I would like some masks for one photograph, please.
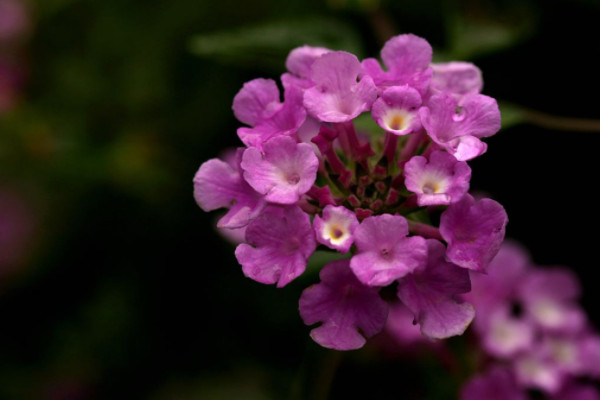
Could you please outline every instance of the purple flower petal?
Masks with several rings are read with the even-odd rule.
[[[572,271],[563,268],[541,269],[528,271],[522,278],[517,285],[519,297],[523,302],[528,315],[542,327],[549,330],[577,332],[581,330],[586,323],[586,315],[575,302],[580,293],[580,287],[578,279]]]
[[[288,71],[300,78],[309,78],[312,70],[312,65],[316,59],[327,53],[332,52],[332,50],[321,47],[314,47],[305,45],[294,49],[290,52],[286,60],[286,67]]]
[[[405,85],[391,87],[385,90],[380,97],[373,103],[372,110],[372,118],[386,131],[396,135],[404,135],[415,132],[421,128],[421,125],[417,109],[421,104],[421,97],[417,90]]]
[[[244,151],[241,165],[244,171],[244,178],[257,192],[264,194],[267,201],[280,204],[293,204],[297,202],[302,194],[306,193],[311,188],[315,181],[319,162],[311,145],[304,143],[298,143],[290,137],[278,136],[264,143],[262,152],[256,148],[249,148]]]
[[[459,100],[468,95],[480,93],[483,86],[482,75],[480,69],[471,63],[467,62],[449,62],[445,63],[436,63],[432,64],[433,74],[430,86],[431,91],[435,94],[440,93],[445,93],[450,94]]]
[[[405,305],[398,301],[390,305],[390,309],[384,330],[392,339],[393,337],[395,346],[402,345],[404,350],[411,350],[413,345],[420,344],[424,344],[433,347],[442,343],[438,341],[434,341],[424,337],[420,330],[420,327],[415,322],[414,315]]]
[[[385,286],[413,271],[420,266],[424,265],[427,259],[427,247],[424,239],[418,236],[412,237],[406,237],[409,231],[406,219],[401,216],[394,216],[387,214],[365,218],[355,231],[354,238],[358,251],[351,260],[350,265],[359,280],[364,284],[371,286]]]
[[[450,205],[446,211],[441,215],[440,228],[441,235],[448,244],[448,250],[446,256],[448,260],[464,268],[479,271],[483,271],[498,252],[504,238],[508,218],[504,209],[500,204],[493,200],[485,198],[476,202],[472,196],[466,193],[459,202]]]
[[[370,108],[377,95],[377,90],[371,78],[366,76],[357,83],[357,78],[361,70],[360,62],[355,56],[346,52],[338,51],[325,54],[315,60],[312,66],[311,80],[317,85],[306,90],[304,94],[304,105],[311,115],[324,122],[345,122],[349,121]]]
[[[218,159],[211,159],[201,165],[194,178],[194,196],[197,203],[204,211],[210,211],[221,208],[226,208],[230,210],[218,221],[218,226],[222,228],[239,228],[245,226],[261,212],[266,204],[261,195],[249,186],[242,178],[240,172],[231,165]]]
[[[405,165],[405,186],[411,191],[417,194],[417,202],[419,206],[440,205],[445,205],[459,201],[469,188],[469,183],[471,176],[471,168],[464,162],[456,160],[453,156],[447,153],[439,151],[435,151],[429,156],[429,161],[424,157],[420,156],[416,156],[410,159]]]
[[[302,105],[303,97],[302,89],[295,87],[291,87],[285,90],[285,99],[284,103],[270,111],[266,111],[261,119],[251,127],[242,127],[237,130],[238,135],[241,141],[248,147],[255,147],[262,149],[262,144],[271,138],[282,135],[294,135],[301,127],[306,119],[306,111]]]
[[[518,385],[511,371],[507,368],[498,366],[481,375],[477,375],[469,380],[461,390],[460,400],[527,400],[527,395],[525,390]]]
[[[263,213],[249,224],[246,230],[246,238],[247,244],[240,244],[236,249],[235,254],[238,261],[242,266],[243,271],[246,276],[259,282],[267,284],[277,283],[277,287],[282,287],[303,273],[306,267],[308,259],[316,247],[313,230],[310,224],[309,216],[296,206],[279,207],[275,206],[268,206]]]
[[[500,113],[495,99],[480,94],[468,96],[459,104],[457,99],[449,94],[439,94],[431,97],[426,106],[419,110],[422,124],[433,141],[453,155],[460,161],[467,161],[484,153],[488,147],[479,138],[493,136],[500,128]]]
[[[313,224],[316,236],[318,242],[341,253],[347,253],[354,242],[354,238],[353,234],[359,223],[355,213],[342,206],[336,207],[328,204],[323,210],[323,218],[316,214]]]
[[[507,308],[499,308],[485,316],[488,322],[485,331],[479,333],[483,336],[482,342],[483,346],[488,353],[499,358],[507,358],[512,357],[521,352],[531,349],[534,337],[535,329],[534,325],[529,320],[512,317]],[[483,310],[478,309],[475,304],[478,313]]]
[[[347,260],[331,262],[324,266],[320,273],[321,282],[304,290],[299,301],[300,314],[305,324],[311,325],[322,321],[322,325],[311,331],[311,337],[322,346],[338,350],[346,350],[357,349],[363,346],[368,338],[381,331],[386,321],[388,309],[387,303],[380,298],[376,289],[362,285],[356,278],[350,269]]]
[[[417,90],[424,95],[431,79],[432,73],[430,66],[432,58],[432,49],[428,42],[424,39],[411,34],[405,34],[396,36],[387,41],[382,50],[381,55],[384,65],[388,68],[387,72],[383,71],[377,60],[373,59],[365,59],[362,64],[364,73],[371,77],[380,90],[384,90],[391,86],[409,85]]]
[[[242,88],[236,95],[233,102],[233,108],[234,114],[239,121],[251,126],[255,126],[268,118],[282,107],[279,91],[275,80],[258,78],[245,83]]]
[[[427,242],[429,257],[426,267],[417,270],[399,281],[398,290],[398,297],[414,313],[416,322],[420,324],[421,332],[427,337],[434,339],[441,339],[462,334],[474,318],[475,312],[471,304],[465,302],[460,304],[455,295],[468,292],[470,288],[469,272],[444,260],[445,248],[442,243],[436,240],[430,239]]]
[[[489,264],[487,268],[487,274],[475,273],[471,273],[472,291],[462,296],[468,301],[474,304],[478,314],[474,323],[476,327],[484,326],[487,330],[489,316],[492,315],[495,309],[504,307],[515,299],[516,289],[530,265],[531,261],[528,252],[521,246],[514,242],[508,240],[503,242],[502,246],[497,254]]]
[[[588,385],[579,383],[571,382],[572,383],[565,384],[559,393],[553,396],[552,396],[551,400],[600,400],[600,393],[596,387],[592,385]]]
[[[600,338],[597,334],[587,333],[578,341],[578,348],[580,356],[579,359],[581,363],[581,373],[596,379],[600,379]]]
[[[542,353],[533,351],[535,352],[529,352],[519,357],[514,363],[514,369],[517,380],[522,386],[529,388],[535,388],[551,394],[558,392],[562,386],[566,377],[563,371],[554,364],[548,361]]]

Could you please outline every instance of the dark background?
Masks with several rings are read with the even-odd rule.
[[[201,163],[240,143],[234,131],[239,125],[231,111],[232,98],[245,81],[258,77],[277,78],[284,70],[284,59],[291,48],[305,43],[358,52],[359,57],[376,56],[388,36],[409,31],[430,40],[438,60],[471,60],[483,70],[484,93],[499,99],[504,118],[504,130],[488,140],[489,152],[470,163],[473,169],[472,189],[484,191],[504,205],[510,218],[506,234],[529,248],[536,263],[569,266],[577,272],[584,288],[582,302],[595,326],[600,324],[597,247],[599,218],[597,200],[599,128],[597,120],[600,88],[597,68],[599,5],[593,1],[395,1],[357,0],[303,1],[79,0],[28,2],[32,20],[30,32],[10,51],[21,63],[26,77],[17,103],[0,117],[0,191],[17,197],[31,226],[22,242],[20,258],[4,264],[0,281],[0,399],[85,399],[126,398],[177,399],[316,399],[331,390],[331,398],[452,398],[470,371],[447,372],[433,356],[400,360],[383,354],[374,343],[357,352],[338,354],[320,349],[310,339],[297,311],[298,296],[316,277],[304,276],[281,290],[245,279],[229,244],[212,229],[219,213],[203,213],[192,200],[192,177]],[[450,341],[453,352],[464,350],[459,338]]]

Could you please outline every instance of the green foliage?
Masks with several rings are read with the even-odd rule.
[[[328,18],[312,18],[306,19],[276,21],[230,30],[199,35],[195,36],[190,43],[190,50],[196,55],[214,59],[225,63],[251,66],[261,68],[265,68],[275,72],[281,72],[283,68],[283,61],[291,49],[302,45],[321,46],[351,52],[359,56],[364,53],[362,48],[360,35],[354,27],[338,19]]]

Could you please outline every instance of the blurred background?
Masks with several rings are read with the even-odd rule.
[[[297,311],[298,296],[317,277],[305,275],[282,290],[245,279],[234,257],[234,247],[213,230],[218,213],[203,213],[192,198],[192,178],[201,163],[239,144],[235,131],[239,125],[231,111],[232,98],[245,82],[256,77],[279,78],[289,49],[306,43],[351,51],[360,57],[375,56],[389,36],[410,32],[426,38],[433,46],[436,61],[468,59],[483,69],[484,93],[498,99],[503,113],[503,130],[488,140],[489,152],[472,162],[472,189],[486,192],[506,207],[510,220],[506,234],[528,247],[536,263],[570,266],[584,282],[582,303],[597,327],[600,322],[597,246],[599,219],[596,194],[600,137],[598,102],[600,86],[596,56],[600,7],[597,1],[469,0],[441,1],[366,0],[214,1],[203,0],[0,0],[0,399],[302,399],[307,398],[452,399],[471,372],[467,366],[448,374],[437,357],[397,358],[373,341],[364,350],[341,354],[321,350],[310,339]],[[459,359],[464,344],[458,337],[448,344]]]

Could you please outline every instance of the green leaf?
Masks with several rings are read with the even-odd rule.
[[[466,14],[448,13],[449,17],[447,21],[449,42],[449,49],[444,55],[450,59],[459,60],[472,60],[480,56],[504,50],[511,47],[529,37],[535,30],[537,23],[537,17],[534,8],[525,4],[513,7],[503,7],[491,8],[481,12]]]
[[[499,106],[501,113],[501,129],[506,129],[510,127],[518,125],[526,121],[526,115],[524,110],[520,107],[516,105],[504,102],[499,102]]]
[[[359,33],[351,26],[334,19],[320,18],[309,18],[311,19],[277,21],[228,31],[217,32],[195,36],[190,43],[190,49],[193,54],[226,63],[266,69],[276,72],[282,71],[285,58],[291,49],[302,45],[321,46],[337,50],[344,50],[359,55],[363,52]]]

